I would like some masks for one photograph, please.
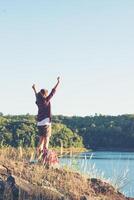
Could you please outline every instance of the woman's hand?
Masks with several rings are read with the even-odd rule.
[[[57,81],[59,82],[60,81],[60,77],[57,77]]]
[[[35,84],[33,84],[32,87],[32,89],[35,89]]]

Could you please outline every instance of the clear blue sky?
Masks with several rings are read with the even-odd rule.
[[[34,95],[31,86],[34,82],[39,90],[41,88],[46,88],[50,91],[56,82],[57,75],[61,77],[61,84],[52,100],[52,114],[75,115],[81,115],[81,116],[98,114],[115,115],[129,113],[134,113],[134,0],[25,0],[21,1],[13,0],[0,0],[0,91],[1,95],[0,104],[0,112],[7,114],[37,114]]]

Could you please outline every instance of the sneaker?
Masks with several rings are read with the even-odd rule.
[[[30,161],[29,160],[30,164],[38,163],[38,160],[36,159],[31,160]]]

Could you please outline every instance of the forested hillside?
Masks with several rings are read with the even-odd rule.
[[[39,138],[37,132],[38,132],[36,124],[35,116],[29,115],[9,116],[11,115],[5,116],[0,115],[0,147],[7,146],[11,146],[16,147],[20,146],[25,147],[35,147],[37,143]],[[50,144],[50,146],[55,147],[59,147],[61,146],[61,142],[63,143],[63,147],[71,147],[69,146],[78,147],[83,147],[82,137],[77,134],[66,126],[66,125],[59,123],[53,123],[52,127],[52,131],[53,133],[51,137]]]
[[[86,148],[99,149],[128,149],[134,149],[134,115],[130,115],[112,116],[95,115],[95,116],[78,117],[76,116],[72,117],[58,116],[54,116],[54,121],[57,122],[65,124],[68,127],[79,135],[82,136],[84,144]]]
[[[53,133],[51,139],[50,145],[54,147],[60,146],[62,140],[64,147],[68,147],[72,146],[77,147],[82,147],[84,143],[85,148],[98,149],[102,149],[100,148],[109,149],[134,149],[134,115],[109,116],[95,115],[96,116],[77,117],[79,116],[68,117],[60,115],[53,116],[53,122],[52,131]],[[35,116],[29,114],[25,115],[11,116],[12,115],[4,116],[1,113],[0,118],[0,146],[6,146],[10,145],[16,147],[20,146],[27,147],[34,147],[38,141],[37,132],[37,128],[36,123]]]

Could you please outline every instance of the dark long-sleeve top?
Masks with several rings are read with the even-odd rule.
[[[47,97],[41,96],[43,95],[39,92],[36,96],[36,103],[38,107],[38,111],[37,120],[38,122],[44,120],[42,119],[49,118],[50,120],[51,123],[51,104],[50,100],[53,96],[54,95],[56,90],[54,89],[53,88],[51,92]]]

